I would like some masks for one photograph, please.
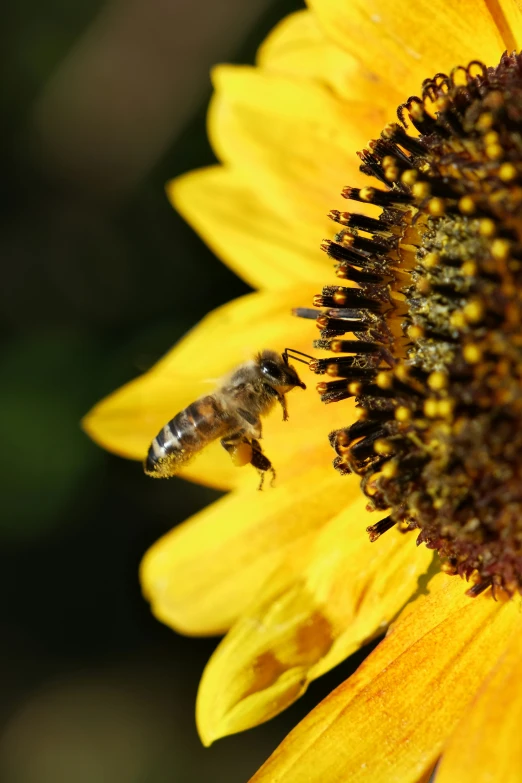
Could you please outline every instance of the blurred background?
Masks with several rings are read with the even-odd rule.
[[[219,495],[179,480],[157,484],[143,476],[140,465],[103,453],[80,431],[79,420],[97,400],[148,368],[210,309],[246,292],[248,287],[220,264],[170,207],[163,191],[167,179],[214,160],[205,135],[205,111],[210,94],[209,67],[217,61],[253,62],[256,48],[279,18],[304,4],[287,0],[101,0],[20,0],[4,14],[1,243],[2,283],[0,290],[2,334],[0,429],[2,433],[0,568],[2,604],[0,776],[2,783],[183,783],[246,781],[295,723],[355,666],[353,660],[320,680],[298,704],[270,724],[203,749],[196,734],[193,715],[198,679],[218,639],[184,639],[153,619],[139,592],[138,565],[144,550],[162,534]]]

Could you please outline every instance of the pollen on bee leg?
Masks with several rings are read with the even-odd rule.
[[[233,464],[237,467],[241,467],[251,463],[253,452],[252,446],[250,443],[243,441],[236,446],[230,453]]]

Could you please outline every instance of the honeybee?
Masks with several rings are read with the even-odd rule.
[[[288,419],[285,395],[295,387],[306,388],[289,362],[289,358],[309,364],[297,356],[289,357],[289,351],[304,356],[306,355],[292,349],[286,349],[282,354],[269,350],[265,350],[236,368],[213,393],[202,396],[179,413],[166,424],[152,442],[144,466],[145,473],[155,478],[166,478],[176,475],[182,466],[211,442],[219,438],[222,446],[229,454],[234,464],[239,467],[250,463],[258,471],[260,478],[259,490],[262,488],[266,472],[270,471],[274,481],[275,471],[271,462],[264,453],[259,442],[262,436],[261,417],[266,415],[277,402],[282,406],[284,422]]]

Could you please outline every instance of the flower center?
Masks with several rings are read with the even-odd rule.
[[[491,585],[511,592],[522,589],[522,55],[504,55],[498,66],[490,69],[477,62],[424,82],[421,97],[412,97],[398,109],[399,124],[391,124],[360,154],[362,171],[380,182],[380,187],[346,188],[342,193],[348,200],[380,208],[375,214],[332,211],[329,216],[342,227],[333,241],[324,241],[323,248],[336,263],[336,274],[355,285],[325,287],[315,300],[321,337],[314,345],[335,355],[311,361],[311,369],[332,379],[317,384],[322,400],[328,403],[355,396],[360,418],[355,423],[332,433],[330,439],[337,455],[333,465],[342,473],[359,473],[370,507],[389,514],[367,530],[372,541],[396,524],[403,531],[419,529],[418,541],[440,552],[446,571],[476,580],[469,593],[474,596]]]

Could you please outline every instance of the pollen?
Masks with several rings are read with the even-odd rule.
[[[359,474],[370,508],[386,515],[367,530],[372,542],[395,525],[402,532],[417,530],[417,541],[439,552],[446,572],[474,580],[468,595],[475,596],[487,589],[522,592],[522,143],[522,55],[504,55],[495,68],[476,63],[424,81],[421,94],[398,107],[398,122],[390,124],[359,153],[362,172],[370,178],[365,188],[346,186],[341,194],[353,204],[350,211],[331,210],[329,216],[338,226],[339,234],[321,244],[347,288],[327,285],[315,299],[320,337],[315,346],[336,353],[335,359],[314,359],[310,368],[328,378],[316,387],[325,403],[354,398],[359,414],[355,422],[330,434],[338,472]]]

